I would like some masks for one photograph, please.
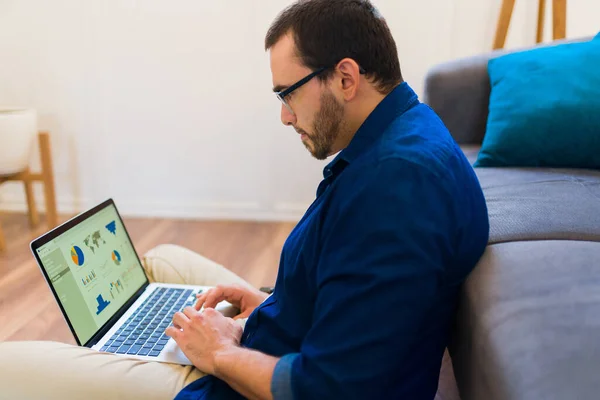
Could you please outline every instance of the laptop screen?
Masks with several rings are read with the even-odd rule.
[[[60,302],[80,342],[85,344],[147,281],[146,276],[114,205],[112,203],[37,249],[37,253]]]

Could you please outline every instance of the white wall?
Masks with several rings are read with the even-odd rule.
[[[59,211],[69,213],[81,211],[108,197],[114,197],[124,215],[261,219],[297,219],[313,199],[325,163],[314,160],[305,150],[294,131],[279,123],[279,104],[272,94],[268,55],[262,50],[264,35],[271,21],[290,0],[231,0],[225,1],[167,0],[0,0],[0,105],[37,108],[40,128],[52,133]],[[425,73],[435,63],[490,50],[501,0],[374,0],[387,20],[397,41],[404,77],[420,94]],[[594,0],[570,0],[568,12],[568,36],[592,35],[600,30],[600,3]],[[506,47],[523,46],[534,42],[537,1],[518,0]],[[24,210],[24,191],[16,184],[4,184],[0,189],[0,209]]]

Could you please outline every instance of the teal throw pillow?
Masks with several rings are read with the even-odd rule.
[[[512,166],[585,168],[600,169],[600,38],[599,34],[594,40],[556,45],[509,54],[490,60],[488,66],[491,88],[487,129],[475,167],[499,167]]]

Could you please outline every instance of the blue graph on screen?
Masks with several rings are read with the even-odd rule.
[[[97,311],[96,314],[99,315],[110,303],[110,301],[105,301],[102,296],[101,294],[99,295],[98,295],[96,299],[98,303]]]
[[[106,229],[111,233],[114,235],[116,235],[116,221],[113,221],[106,225]]]

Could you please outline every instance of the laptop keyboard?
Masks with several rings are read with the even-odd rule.
[[[158,356],[170,338],[164,334],[165,329],[172,324],[172,318],[174,313],[194,304],[196,299],[194,290],[190,289],[168,288],[159,288],[154,291],[103,346],[100,351],[121,354],[127,354],[154,357]]]

